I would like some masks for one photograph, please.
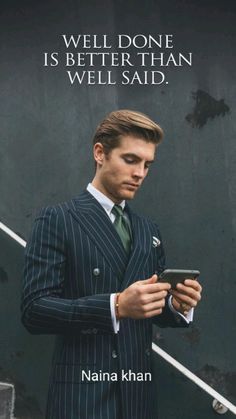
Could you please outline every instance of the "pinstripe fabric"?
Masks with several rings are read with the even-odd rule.
[[[53,207],[44,208],[36,219],[31,236],[26,248],[23,291],[22,296],[22,320],[26,328],[32,333],[48,333],[57,335],[52,364],[46,418],[51,419],[131,419],[152,419],[151,398],[151,381],[121,381],[121,370],[145,374],[151,371],[150,359],[152,331],[152,320],[123,319],[120,323],[120,332],[116,335],[113,331],[110,309],[110,294],[124,289],[136,280],[146,279],[155,272],[160,273],[164,267],[164,254],[162,246],[156,248],[152,247],[152,236],[160,237],[157,225],[135,214],[127,207],[132,228],[133,242],[131,255],[127,256],[119,236],[104,210],[92,195],[85,190],[80,196],[66,203]],[[178,323],[166,304],[165,311],[154,320],[161,326],[185,326],[184,322]],[[99,380],[101,372],[116,373],[118,381]],[[97,373],[98,381],[82,379],[83,372]]]

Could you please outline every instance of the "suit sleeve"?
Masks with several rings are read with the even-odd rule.
[[[113,329],[110,308],[110,294],[98,294],[75,299],[64,298],[63,291],[65,278],[66,258],[66,243],[65,230],[59,218],[58,210],[53,207],[48,207],[43,209],[35,221],[31,236],[27,244],[25,255],[24,277],[21,308],[22,314],[22,322],[29,332],[36,334],[46,333],[51,334],[84,333],[113,333]]]

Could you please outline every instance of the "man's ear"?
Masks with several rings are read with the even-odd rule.
[[[97,165],[101,166],[103,164],[104,158],[104,149],[103,145],[99,142],[95,143],[93,148],[94,158],[97,164]]]

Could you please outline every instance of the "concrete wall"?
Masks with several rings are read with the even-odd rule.
[[[235,76],[235,6],[233,2],[189,1],[180,0],[143,2],[105,1],[77,1],[43,1],[36,3],[25,1],[10,2],[0,6],[1,58],[0,88],[1,92],[0,122],[0,219],[27,240],[33,218],[38,208],[46,204],[59,202],[79,193],[93,175],[90,139],[99,120],[112,109],[129,108],[144,111],[161,124],[165,132],[165,139],[159,150],[157,161],[143,187],[132,205],[138,211],[150,216],[159,223],[165,243],[169,267],[201,269],[204,297],[196,313],[193,327],[189,330],[154,330],[154,339],[162,347],[230,399],[236,403],[235,340],[235,276],[236,184],[235,99],[236,95]],[[193,52],[193,67],[167,69],[169,85],[153,86],[101,86],[70,86],[62,67],[55,70],[43,67],[43,51],[60,51],[62,47],[60,37],[61,33],[108,34],[113,38],[120,33],[174,34],[176,51]],[[20,324],[19,303],[23,249],[1,232],[0,237],[0,303],[1,308],[0,361],[0,381],[14,382],[16,389],[16,416],[23,419],[42,419],[44,411],[51,352],[53,338],[29,336]],[[160,417],[184,419],[213,416],[210,398],[189,384],[162,361],[155,358],[158,384],[158,408]]]

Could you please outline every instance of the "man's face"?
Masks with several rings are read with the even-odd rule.
[[[107,155],[105,155],[101,144],[97,143],[94,148],[95,158],[98,164],[97,172],[93,184],[96,187],[113,201],[113,202],[118,203],[125,199],[125,200],[132,199],[138,189],[141,185],[148,172],[150,165],[154,161],[156,146],[155,144],[146,141],[133,135],[128,135],[121,138],[119,147],[115,148]]]

